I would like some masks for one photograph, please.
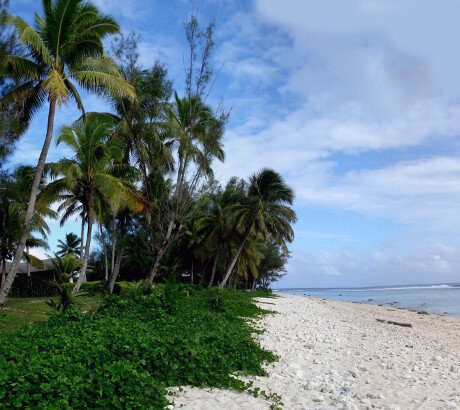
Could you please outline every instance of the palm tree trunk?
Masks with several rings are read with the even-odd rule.
[[[39,159],[36,169],[31,189],[30,195],[23,227],[23,231],[17,246],[12,264],[11,264],[8,275],[0,290],[0,309],[2,309],[16,276],[17,270],[22,259],[26,241],[29,235],[30,227],[35,208],[35,206],[38,190],[50,144],[51,145],[56,106],[56,102],[53,98],[50,102],[47,129],[45,140]]]
[[[160,249],[157,255],[153,264],[152,265],[147,277],[147,285],[145,286],[149,287],[151,286],[156,275],[159,264],[161,259],[164,255],[169,246],[169,242],[166,242]]]
[[[208,263],[207,261],[202,268],[200,274],[200,279],[198,285],[201,286],[203,282],[206,275],[205,274]]]
[[[214,280],[216,270],[218,259],[219,249],[219,245],[218,245],[215,253],[213,263],[211,275],[209,282],[207,286],[208,288],[212,287]]]
[[[191,284],[195,283],[194,282],[194,270],[193,263],[192,261],[191,270]]]
[[[102,224],[99,224],[101,239],[103,243],[104,260],[105,266],[105,281],[109,280],[108,279],[108,261],[107,250],[106,246],[105,235],[103,231]]]
[[[27,271],[27,277],[30,277],[31,271],[31,269],[29,261],[27,259],[26,263]],[[29,256],[30,259],[30,250],[29,246],[26,246],[26,251]]]
[[[82,217],[81,234],[81,238],[80,253],[80,257],[81,261],[83,259],[84,245],[85,224],[85,215],[83,211],[82,212]]]
[[[239,257],[248,238],[249,237],[250,229],[248,229],[245,234],[243,240],[236,253],[222,281],[219,286],[222,289],[224,287],[228,280]]]
[[[120,245],[120,248],[114,264],[114,268],[110,278],[109,285],[110,293],[113,293],[114,286],[116,282],[120,269],[124,251],[124,247]]]
[[[238,281],[238,275],[235,271],[233,281],[233,288],[236,289],[237,289]]]
[[[71,292],[74,294],[79,291],[81,285],[86,279],[86,272],[89,256],[91,240],[92,231],[92,227],[93,217],[91,208],[89,208],[87,215],[88,224],[86,241],[85,250],[80,271],[80,274],[76,284]]]
[[[252,291],[255,291],[256,290],[257,280],[254,276],[253,278]]]
[[[1,281],[1,285],[2,287],[5,281],[6,275],[6,259],[4,258],[2,258],[2,272]]]
[[[116,240],[116,217],[117,216],[113,215],[113,219],[112,238],[112,245],[111,264],[111,274],[112,276],[114,272],[115,260]]]

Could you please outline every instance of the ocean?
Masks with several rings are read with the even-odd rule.
[[[434,284],[404,285],[375,287],[355,288],[303,288],[281,289],[275,290],[278,292],[298,295],[302,295],[346,301],[390,306],[399,308],[403,308],[456,317],[460,317],[460,283],[451,283],[447,284]]]

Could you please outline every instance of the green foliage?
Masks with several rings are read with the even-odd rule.
[[[141,281],[133,282],[127,282],[129,285],[129,289],[130,290],[126,289],[125,293],[129,295],[134,299],[138,299],[141,297],[150,293],[150,289],[147,285],[147,281],[145,280],[139,280]]]
[[[28,192],[34,176],[35,168],[28,166],[19,166],[11,172],[3,174],[0,180],[0,265],[13,258],[24,225],[28,200]],[[29,237],[26,242],[26,246],[32,248],[41,247],[47,249],[48,245],[45,238],[50,231],[45,218],[53,218],[57,215],[46,203],[37,204],[32,218]],[[24,259],[28,262],[35,262],[37,258],[33,258],[28,252],[24,254]],[[39,191],[43,188],[44,180],[43,177],[39,185]]]
[[[94,4],[80,0],[42,0],[43,14],[36,16],[34,25],[29,24],[21,18],[8,15],[5,20],[14,29],[18,39],[26,49],[26,53],[8,55],[5,64],[5,71],[10,79],[18,81],[18,85],[0,97],[0,109],[3,110],[11,104],[18,104],[22,106],[20,121],[25,127],[29,124],[34,115],[47,100],[54,100],[60,106],[71,99],[75,100],[79,109],[83,112],[83,103],[75,85],[79,84],[82,88],[91,91],[107,90],[115,94],[135,99],[134,89],[123,80],[113,61],[105,56],[103,44],[104,37],[120,32],[117,22],[107,15],[101,14]]]
[[[81,259],[72,253],[68,253],[63,256],[56,254],[54,258],[51,258],[51,262],[53,267],[53,272],[55,279],[62,283],[68,282],[71,277],[73,277],[77,270],[81,265]]]
[[[75,304],[75,299],[80,296],[83,296],[85,293],[81,291],[73,294],[72,291],[73,287],[67,286],[54,281],[54,285],[57,289],[58,299],[51,299],[45,303],[57,312],[62,314],[67,313],[71,310],[74,314],[78,310]]]
[[[59,239],[57,247],[59,250],[56,254],[59,256],[64,256],[68,254],[72,254],[77,255],[79,251],[81,240],[76,234],[72,233],[67,233],[64,241]]]
[[[42,407],[51,408],[106,407],[125,408],[134,407],[163,409],[168,403],[165,387],[185,385],[222,387],[242,390],[248,388],[245,383],[230,375],[234,373],[264,375],[261,362],[275,360],[274,355],[262,349],[251,337],[253,330],[242,317],[253,317],[265,312],[252,304],[250,293],[229,290],[227,296],[227,312],[209,309],[209,299],[214,289],[204,291],[173,284],[154,287],[151,295],[142,295],[135,299],[108,295],[97,312],[73,315],[72,320],[62,316],[54,316],[42,326],[26,328],[0,336],[0,401],[4,407]],[[176,301],[174,310],[165,306],[165,301]]]
[[[83,282],[80,288],[81,291],[88,295],[92,296],[101,295],[108,292],[108,287],[106,283],[107,282],[99,281],[95,281],[91,282]]]
[[[47,297],[56,295],[56,290],[55,286],[51,282],[44,280],[39,277],[35,276],[28,277],[25,275],[18,275],[15,280],[13,284],[12,288],[10,292],[10,297],[14,298],[35,297]]]
[[[5,308],[0,315],[0,332],[8,332],[22,328],[24,326],[34,326],[45,322],[50,319],[50,315],[53,313],[53,309],[46,304],[50,297],[32,298],[11,298],[6,301]],[[78,304],[82,312],[89,311],[94,311],[98,306],[100,302],[100,297],[88,296],[83,296],[78,299]]]
[[[229,298],[227,289],[213,288],[208,290],[208,297],[211,309],[221,312],[227,312],[227,307]]]

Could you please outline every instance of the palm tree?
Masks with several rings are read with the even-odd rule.
[[[102,39],[108,35],[119,32],[119,25],[109,16],[101,14],[93,3],[81,0],[42,0],[43,17],[36,15],[34,28],[19,17],[7,16],[7,22],[15,28],[18,38],[28,50],[30,58],[13,55],[6,56],[7,71],[11,78],[20,83],[0,98],[0,107],[3,111],[13,104],[20,104],[22,108],[20,118],[22,124],[29,124],[33,116],[45,102],[49,102],[48,124],[45,140],[39,159],[30,193],[23,230],[7,280],[0,290],[0,309],[3,305],[14,280],[29,232],[39,186],[52,136],[56,107],[66,103],[71,98],[75,100],[79,109],[83,111],[82,101],[73,80],[83,88],[92,91],[107,90],[117,95],[135,98],[134,89],[122,79],[113,61],[105,56]]]
[[[199,183],[202,177],[210,178],[213,174],[211,167],[212,159],[224,160],[224,152],[222,146],[223,130],[227,116],[223,115],[218,116],[197,97],[181,98],[175,93],[173,104],[165,110],[162,116],[162,120],[159,124],[159,128],[165,131],[168,139],[172,142],[177,153],[177,160],[176,181],[169,214],[168,228],[163,236],[153,264],[147,276],[148,283],[150,287],[156,274],[161,259],[171,245],[177,238],[181,232],[186,219],[190,216]]]
[[[53,273],[56,280],[62,283],[67,282],[72,278],[75,273],[81,265],[81,259],[73,253],[67,253],[63,256],[59,256],[58,254],[55,254],[54,258],[51,258],[51,261],[53,269]]]
[[[90,250],[93,222],[98,211],[106,201],[115,213],[123,204],[138,212],[142,210],[143,204],[139,194],[131,183],[117,176],[122,170],[135,172],[131,166],[119,163],[122,156],[122,150],[120,141],[110,137],[112,130],[111,124],[103,121],[99,118],[92,117],[84,121],[78,121],[72,126],[61,127],[57,144],[64,143],[74,151],[74,157],[70,159],[63,159],[56,163],[48,164],[50,174],[54,180],[43,190],[43,197],[46,201],[59,200],[62,196],[74,193],[76,185],[80,187],[77,199],[82,201],[82,206],[88,223],[85,248],[79,278],[73,291],[77,292],[86,277],[86,271]]]
[[[208,283],[208,288],[213,285],[220,252],[230,233],[228,225],[227,216],[225,209],[230,206],[237,203],[241,198],[243,194],[242,189],[235,186],[236,179],[230,180],[225,189],[210,195],[207,198],[209,204],[204,215],[197,221],[196,229],[197,233],[204,235],[202,243],[206,251],[211,252],[213,260],[212,264],[211,273]]]
[[[173,168],[173,160],[170,148],[172,142],[167,140],[159,131],[157,125],[160,112],[167,103],[171,93],[171,82],[167,80],[167,71],[161,64],[155,63],[153,67],[147,70],[143,70],[137,66],[137,42],[133,33],[126,38],[122,36],[118,40],[114,51],[120,66],[120,72],[123,78],[134,87],[138,99],[134,101],[114,95],[107,95],[108,99],[112,106],[114,113],[87,113],[87,117],[95,116],[114,122],[114,136],[124,141],[123,163],[127,164],[132,163],[140,170],[142,178],[143,194],[146,199],[146,212],[152,215],[156,210],[156,179],[160,170],[161,177]],[[126,247],[125,241],[126,237],[120,230],[128,224],[131,216],[128,212],[123,211],[112,216],[112,266],[109,283],[113,288]],[[151,238],[155,236],[153,224],[147,224]],[[106,259],[106,242],[102,240],[104,255]],[[102,229],[100,225],[101,236],[105,236]],[[109,264],[105,263],[106,271]]]
[[[294,193],[292,189],[286,185],[281,176],[273,170],[269,169],[264,169],[250,178],[247,194],[240,203],[229,207],[227,210],[231,225],[235,227],[236,231],[240,236],[240,244],[237,249],[224,277],[220,285],[222,289],[227,282],[250,235],[255,235],[260,234],[264,235],[267,241],[274,241],[285,245],[285,241],[292,242],[294,234],[291,225],[296,219],[296,214],[288,205],[292,205],[294,198]]]
[[[246,241],[238,259],[235,268],[236,272],[235,275],[241,277],[245,280],[245,288],[248,289],[250,284],[250,289],[254,290],[259,274],[258,269],[263,258],[263,252],[267,246],[261,239],[261,234],[256,237],[249,236],[249,237]]]
[[[59,240],[58,243],[57,247],[59,250],[56,254],[57,256],[61,256],[61,257],[67,254],[72,254],[77,255],[77,254],[79,250],[81,240],[80,239],[76,234],[72,233],[68,233],[65,237],[65,241]]]
[[[0,185],[0,259],[2,263],[2,285],[5,281],[6,275],[6,260],[13,257],[18,245],[19,240],[21,236],[26,211],[27,191],[32,183],[35,171],[33,167],[27,166],[21,166],[8,175],[3,178]],[[49,228],[44,217],[54,218],[58,215],[50,209],[49,205],[44,202],[37,206],[32,216],[30,232],[26,240],[26,244],[27,252],[23,253],[23,257],[26,261],[29,275],[30,269],[30,264],[37,264],[38,260],[30,254],[29,248],[42,247],[46,249],[49,247],[46,241],[46,237],[49,232]],[[39,186],[40,191],[43,187],[45,181],[42,177]],[[39,233],[41,238],[34,236],[33,233]]]

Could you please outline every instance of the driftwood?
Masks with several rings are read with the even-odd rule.
[[[412,324],[408,323],[403,323],[397,322],[381,319],[376,319],[378,322],[391,324],[394,325],[405,327],[412,327]]]

